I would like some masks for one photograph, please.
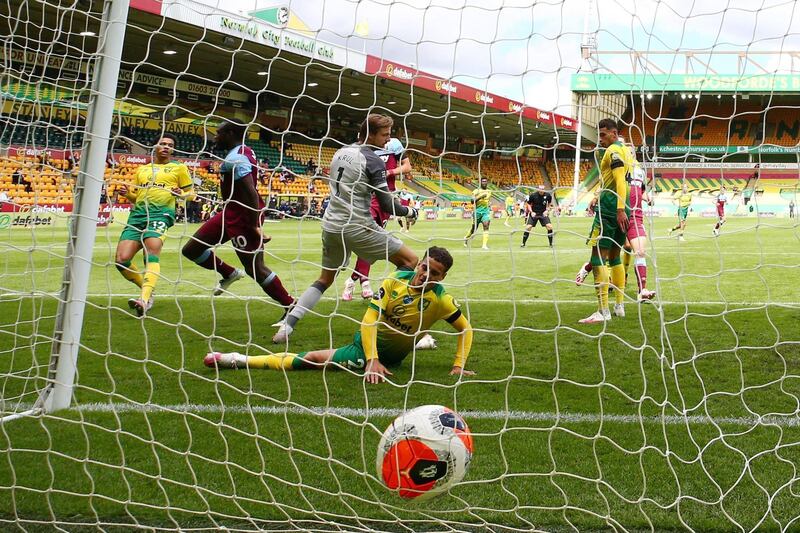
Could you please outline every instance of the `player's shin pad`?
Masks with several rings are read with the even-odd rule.
[[[147,262],[146,271],[143,280],[141,295],[142,300],[146,302],[150,299],[160,274],[160,267],[159,258],[155,256],[149,256]]]
[[[619,258],[609,261],[611,276],[611,281],[614,287],[615,299],[615,304],[622,304],[624,300],[625,272],[625,268]]]
[[[141,288],[144,280],[142,275],[137,266],[132,262],[128,261],[128,262],[117,263],[116,267],[125,279],[133,283]]]
[[[599,308],[602,310],[608,310],[608,270],[602,263],[599,258],[592,257],[592,270],[596,287]]]

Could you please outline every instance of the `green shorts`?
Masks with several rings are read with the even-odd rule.
[[[352,343],[343,347],[336,349],[331,361],[351,370],[363,370],[366,365],[367,359],[363,348],[361,334],[359,330],[354,334]],[[378,346],[379,358],[382,364],[388,367],[393,367],[399,365],[402,361],[403,357],[398,358],[385,356],[392,351],[381,349],[380,340]],[[305,354],[297,354],[301,356]]]
[[[166,231],[174,225],[174,212],[170,210],[151,206],[146,209],[142,208],[136,208],[131,211],[125,228],[122,232],[119,241],[128,240],[140,242],[149,238],[159,238],[163,240],[166,238]]]
[[[332,361],[351,370],[363,370],[366,365],[366,356],[363,349],[360,332],[357,332],[354,336],[352,343],[343,347],[336,349],[333,356]]]
[[[476,224],[483,223],[489,223],[491,220],[491,213],[489,208],[482,207],[480,208],[476,208],[474,215]]]
[[[609,249],[615,247],[623,247],[626,240],[626,234],[619,226],[616,218],[600,217],[596,214],[587,243],[591,247],[597,246],[598,248]]]
[[[688,206],[686,207],[679,207],[678,210],[678,217],[680,221],[681,221],[685,220],[688,216],[689,208]]]

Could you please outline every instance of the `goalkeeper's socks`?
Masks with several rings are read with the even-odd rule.
[[[144,302],[148,302],[152,296],[153,291],[160,274],[160,265],[158,256],[148,256],[147,261],[146,270],[144,275],[141,294],[141,298]]]
[[[211,248],[207,248],[200,256],[193,260],[196,264],[206,269],[216,271],[224,278],[228,278],[234,273],[235,269],[217,257]]]
[[[265,293],[274,300],[280,303],[285,307],[287,307],[295,301],[288,293],[282,284],[280,279],[275,272],[271,272],[265,279],[260,282],[260,284]]]
[[[553,230],[548,230],[547,235],[548,240],[551,247],[553,246]]]
[[[609,264],[611,273],[611,282],[614,286],[615,300],[615,304],[622,304],[624,301],[624,293],[623,291],[625,283],[625,270],[619,257],[609,260]]]
[[[524,246],[526,243],[530,235],[530,231],[528,231],[526,230],[523,234],[522,245]]]
[[[289,329],[293,329],[299,320],[301,320],[308,310],[313,309],[321,299],[324,291],[328,288],[316,280],[300,297],[294,307],[286,318],[285,323]]]
[[[126,262],[120,262],[116,263],[116,267],[125,279],[135,284],[141,289],[144,280],[137,266],[131,261]]]
[[[293,353],[285,352],[271,355],[257,356],[251,356],[247,358],[247,367],[255,369],[286,370],[294,370],[301,369],[303,364],[303,358]]]

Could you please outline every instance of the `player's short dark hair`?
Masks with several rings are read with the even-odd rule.
[[[370,132],[375,132],[387,127],[391,128],[394,122],[392,118],[386,115],[371,113],[367,117],[362,123],[360,129],[358,139],[361,142],[365,142]]]
[[[174,145],[177,146],[177,140],[176,136],[171,133],[163,133],[159,138],[159,142],[164,139],[168,139],[172,140]]]
[[[432,246],[426,250],[425,256],[422,258],[429,257],[435,260],[440,263],[445,267],[445,272],[449,271],[452,266],[453,262],[453,258],[447,249],[440,247],[436,246]]]
[[[227,120],[218,125],[218,130],[226,130],[230,131],[232,135],[236,138],[240,139],[244,139],[245,133],[246,135],[247,125],[229,120]]]
[[[612,118],[606,118],[601,120],[598,124],[598,129],[619,130],[619,126],[616,120]]]

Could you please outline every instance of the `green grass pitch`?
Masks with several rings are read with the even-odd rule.
[[[155,308],[145,320],[131,316],[125,301],[136,292],[112,267],[119,225],[98,229],[73,410],[0,423],[0,529],[51,530],[56,522],[69,531],[140,527],[151,528],[347,530],[687,530],[791,530],[800,528],[800,331],[799,228],[787,219],[730,219],[719,239],[711,237],[711,219],[690,218],[686,243],[665,237],[673,219],[655,220],[649,260],[649,286],[658,291],[658,304],[636,304],[629,286],[626,317],[602,326],[579,326],[576,321],[595,310],[594,291],[574,284],[574,274],[589,254],[584,242],[590,219],[557,220],[556,249],[550,249],[540,227],[523,251],[519,219],[511,229],[495,219],[488,251],[462,246],[466,221],[420,222],[404,240],[420,253],[428,242],[449,247],[456,261],[444,284],[459,300],[477,331],[468,367],[478,374],[459,381],[448,375],[456,343],[445,322],[435,334],[440,348],[410,356],[387,384],[368,386],[353,372],[214,371],[201,366],[208,350],[266,353],[280,310],[247,278],[231,287],[232,296],[210,298],[216,275],[181,259],[179,249],[194,227],[175,226],[165,246]],[[5,413],[34,398],[46,375],[65,246],[65,229],[4,230],[0,239],[0,386]],[[430,403],[444,404],[463,412],[475,436],[476,450],[466,481],[438,500],[418,505],[406,503],[381,487],[374,474],[378,438],[396,411]],[[270,223],[267,262],[297,295],[317,277],[320,248],[318,221]],[[301,322],[291,341],[296,352],[348,343],[366,306],[363,301],[340,302],[342,276],[316,311]],[[376,279],[391,271],[384,262],[372,269]],[[224,247],[219,255],[236,262],[230,247]]]

